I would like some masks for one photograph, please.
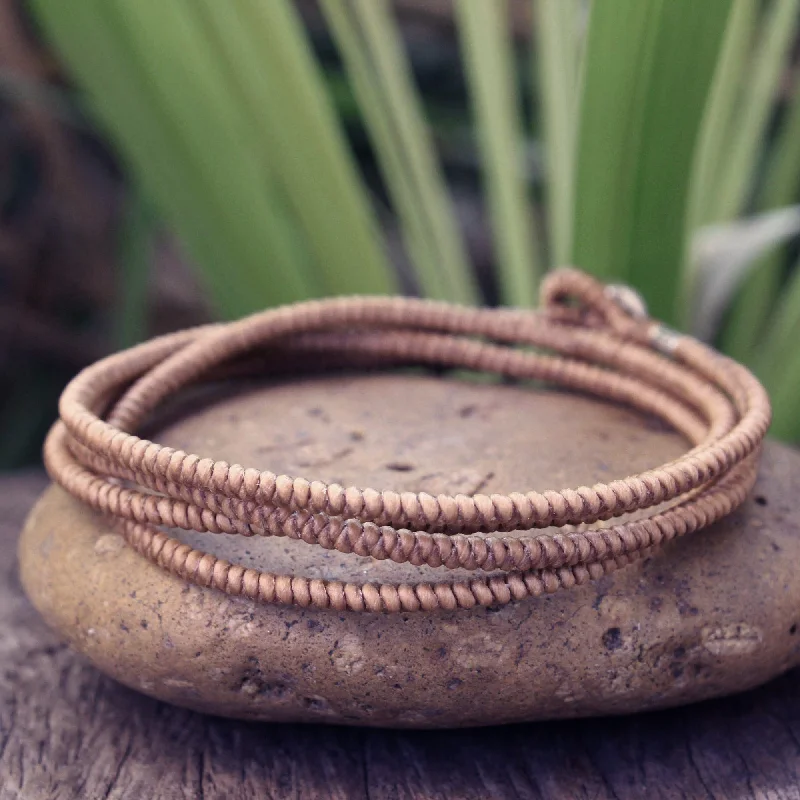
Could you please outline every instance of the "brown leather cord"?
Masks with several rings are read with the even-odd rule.
[[[52,477],[79,500],[115,518],[130,545],[150,560],[189,581],[260,600],[346,610],[405,611],[496,605],[578,584],[603,575],[678,536],[693,532],[724,516],[741,503],[755,480],[761,443],[770,421],[770,404],[764,389],[746,369],[689,337],[678,335],[642,315],[625,294],[575,270],[560,270],[543,282],[543,311],[469,309],[405,298],[351,298],[316,301],[267,311],[234,323],[208,326],[160,338],[102,360],[79,374],[61,395],[60,416],[45,445],[45,462]],[[578,390],[661,417],[694,445],[684,456],[641,474],[590,487],[500,495],[428,495],[339,486],[232,465],[164,447],[130,434],[170,394],[238,363],[243,367],[272,355],[305,362],[328,358],[337,363],[380,366],[407,363],[474,369]],[[162,527],[230,534],[286,536],[328,549],[415,565],[479,571],[475,578],[401,585],[344,583],[265,573],[232,564],[192,548],[158,530]],[[631,517],[611,526],[587,528],[590,524],[626,515]],[[553,526],[582,528],[553,533],[534,530]]]

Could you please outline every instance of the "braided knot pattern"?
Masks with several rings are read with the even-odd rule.
[[[675,337],[668,358],[656,349],[661,328],[651,320],[626,314],[595,279],[575,270],[559,270],[544,281],[542,311],[472,309],[406,298],[348,298],[316,301],[270,310],[235,322],[174,333],[111,356],[87,368],[68,385],[60,399],[60,417],[45,443],[45,463],[52,478],[78,499],[114,519],[130,545],[149,560],[188,581],[260,601],[356,611],[425,611],[501,604],[581,584],[627,564],[676,537],[699,530],[726,515],[743,502],[756,478],[761,443],[769,426],[771,410],[764,388],[745,368],[688,336]],[[167,397],[226,368],[267,363],[276,357],[373,366],[412,364],[480,370],[516,379],[541,381],[626,405],[660,418],[685,436],[692,447],[683,456],[639,474],[591,486],[504,494],[440,495],[349,487],[248,468],[162,446],[132,433]],[[170,528],[244,536],[283,536],[331,550],[401,563],[475,572],[473,579],[396,585],[315,580],[248,569],[192,548],[164,532]]]

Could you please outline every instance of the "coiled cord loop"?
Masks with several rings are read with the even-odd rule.
[[[236,322],[208,326],[165,336],[111,356],[87,368],[68,385],[60,400],[60,421],[52,428],[45,446],[45,463],[53,479],[79,500],[113,518],[132,547],[159,566],[189,581],[262,601],[347,610],[410,611],[497,605],[584,583],[628,563],[665,542],[707,526],[740,505],[755,480],[761,443],[770,422],[770,404],[764,389],[745,368],[691,338],[674,333],[649,318],[631,291],[607,286],[571,268],[552,273],[542,284],[542,311],[472,309],[407,298],[347,298],[308,302],[263,312]],[[340,486],[204,458],[139,438],[131,432],[170,395],[232,363],[242,363],[266,351],[297,359],[332,358],[343,364],[390,365],[408,363],[475,369],[521,379],[535,379],[623,404],[660,417],[690,440],[692,448],[681,457],[637,475],[587,487],[543,491],[521,490],[509,494],[439,495]],[[244,536],[286,536],[328,549],[402,563],[472,571],[472,578],[398,585],[328,581],[249,570],[194,549],[163,532],[165,527]],[[616,524],[590,528],[591,524],[627,516]],[[568,528],[554,533],[536,529]]]

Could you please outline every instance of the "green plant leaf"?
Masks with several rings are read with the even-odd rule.
[[[535,28],[537,51],[537,71],[540,99],[543,110],[548,229],[552,263],[559,266],[570,263],[572,256],[572,238],[576,124],[579,62],[579,40],[578,31],[581,0],[535,0]]]
[[[723,170],[727,169],[726,158],[726,146],[730,140],[738,105],[742,94],[742,84],[750,62],[759,9],[758,0],[733,0],[720,55],[716,66],[702,123],[692,169],[689,223],[693,230],[714,220],[715,193]]]
[[[773,253],[782,245],[800,235],[800,206],[789,206],[741,219],[707,226],[696,231],[693,237],[691,251],[695,276],[693,293],[689,299],[690,310],[688,332],[705,341],[713,342],[725,311],[729,307],[732,298],[766,254]]]
[[[772,145],[766,165],[764,182],[757,196],[757,204],[761,209],[766,210],[787,205],[797,198],[800,184],[800,73],[796,69],[793,79],[792,93]]]
[[[117,300],[113,323],[113,337],[116,348],[130,347],[144,340],[147,334],[148,299],[147,294],[154,251],[154,242],[158,221],[149,203],[139,190],[134,189],[128,194],[118,238],[117,257],[118,267]]]
[[[753,364],[759,341],[769,326],[773,310],[780,293],[786,259],[784,248],[765,257],[754,269],[746,285],[746,294],[742,295],[731,316],[725,343],[730,353],[735,357]],[[800,184],[800,89],[796,74],[794,92],[779,128],[766,165],[766,177],[757,198],[757,207],[764,210],[783,207],[797,201]]]
[[[709,216],[709,221],[723,221],[731,219],[743,213],[753,184],[754,172],[763,148],[764,136],[774,105],[779,80],[785,70],[785,58],[796,33],[800,0],[772,0],[760,31],[753,60],[747,73],[734,124],[731,125],[730,141],[723,151],[723,162],[713,194],[715,200]]]
[[[541,268],[535,226],[522,164],[524,144],[510,38],[507,0],[457,0],[455,8],[459,26],[466,69],[477,126],[495,246],[495,259],[501,299],[506,305],[533,306],[537,301],[537,284]]]
[[[262,158],[279,179],[292,209],[300,221],[327,293],[388,293],[396,288],[395,276],[383,250],[379,230],[340,127],[327,98],[319,72],[293,5],[285,0],[239,0],[231,4],[202,0],[185,5],[185,14],[197,14],[205,20],[209,52],[225,73],[228,90],[246,116]]]
[[[108,13],[114,13],[130,44],[132,56],[152,86],[158,110],[170,118],[200,180],[204,181],[210,198],[221,211],[218,227],[227,222],[240,259],[238,268],[256,289],[261,282],[263,294],[256,308],[269,301],[267,291],[274,296],[273,302],[289,301],[320,293],[318,277],[313,273],[303,239],[289,211],[285,196],[271,171],[266,174],[254,168],[258,162],[249,137],[247,122],[241,107],[227,90],[218,66],[208,58],[198,20],[191,3],[183,2],[183,14],[177,1],[165,6],[153,0],[107,0]]]
[[[779,439],[800,441],[800,416],[797,411],[798,399],[800,395],[800,354],[797,344],[800,339],[800,264],[796,264],[789,283],[782,295],[775,311],[764,342],[754,362],[755,369],[771,396],[774,414],[771,434]]]
[[[592,4],[586,48],[577,149],[573,261],[602,277],[627,280],[642,291],[654,315],[668,321],[674,321],[685,242],[685,222],[690,169],[697,135],[732,0],[604,0]]]
[[[692,165],[687,223],[688,247],[682,270],[680,315],[679,322],[682,328],[692,331],[697,323],[690,315],[701,304],[696,296],[704,291],[698,283],[700,278],[695,269],[697,261],[689,257],[698,229],[709,224],[713,217],[714,195],[724,163],[725,147],[729,139],[742,89],[742,80],[749,64],[759,11],[758,0],[734,0],[726,28],[724,40],[710,89]]]
[[[392,18],[387,0],[321,0],[320,4],[329,23],[366,122],[386,184],[401,223],[404,239],[422,292],[429,297],[472,303],[478,300],[478,292],[449,195],[433,145],[397,27]]]
[[[754,179],[762,162],[763,145],[781,80],[784,76],[786,56],[796,36],[800,19],[800,2],[796,0],[776,0],[765,22],[757,54],[755,70],[747,92],[747,137],[740,131],[737,140],[740,152],[739,160],[731,165],[731,170],[737,170],[741,179],[730,188],[723,187],[720,191],[740,191],[740,209],[744,207]],[[785,256],[783,250],[772,253],[758,264],[747,279],[732,308],[722,341],[723,348],[736,359],[752,363],[779,292]],[[767,160],[765,180],[756,195],[755,205],[761,211],[789,205],[796,200],[800,170],[800,93],[796,89],[783,118]],[[737,210],[731,206],[726,212]]]
[[[224,316],[238,316],[270,304],[303,298],[313,293],[308,258],[298,229],[287,213],[287,206],[277,192],[274,182],[253,166],[258,162],[243,144],[241,118],[234,103],[220,90],[220,81],[206,62],[190,19],[183,19],[172,5],[162,7],[151,0],[140,2],[87,0],[73,6],[53,0],[34,0],[34,8],[46,32],[55,40],[87,95],[90,104],[111,134],[124,160],[166,221],[178,232],[199,268],[217,307]]]

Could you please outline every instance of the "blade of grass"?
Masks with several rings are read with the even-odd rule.
[[[152,195],[167,217],[184,236],[191,252],[201,265],[204,255],[208,264],[223,263],[223,251],[217,247],[219,239],[210,235],[213,219],[181,149],[175,146],[175,138],[163,119],[153,114],[148,88],[130,62],[117,31],[102,14],[96,13],[87,2],[69,10],[66,5],[50,0],[33,0],[33,8],[47,35],[52,38],[86,93],[88,102],[120,148],[128,167],[140,177],[142,189]],[[245,301],[240,296],[240,284],[216,283],[209,281],[220,309],[225,313],[235,313]],[[211,268],[211,273],[221,275],[222,271]]]
[[[765,179],[757,200],[758,208],[765,210],[784,207],[797,201],[800,184],[800,85],[800,74],[795,74],[793,93],[767,162]],[[734,338],[735,330],[731,328],[731,340],[729,344],[732,353],[744,354],[752,350],[768,324],[772,309],[778,296],[785,262],[785,253],[781,251],[770,256],[757,266],[748,285],[748,305],[741,310],[741,316],[738,320],[745,341]]]
[[[528,191],[522,166],[523,138],[506,0],[487,3],[482,0],[457,0],[455,6],[466,69],[477,125],[495,245],[497,273],[501,299],[506,305],[531,306],[537,304],[537,286],[541,271],[541,258],[538,251],[538,238],[535,234],[535,221],[528,197]]]
[[[574,262],[602,276],[628,280],[642,291],[654,315],[670,322],[676,318],[680,272],[683,255],[689,171],[705,103],[732,0],[648,0],[605,0],[592,4],[586,50],[577,149],[574,231]]]
[[[774,416],[770,434],[781,439],[796,441],[800,438],[800,416],[797,411],[798,398],[800,394],[800,351],[797,344],[800,339],[800,264],[794,266],[790,282],[783,295],[773,316],[773,320],[759,353],[759,357],[754,361],[756,371],[772,397]]]
[[[691,307],[687,331],[704,341],[713,342],[725,313],[743,281],[758,265],[760,261],[800,234],[800,204],[769,211],[724,223],[717,223],[700,229],[693,235],[691,257],[696,278],[694,291],[688,299]]]
[[[379,231],[337,120],[331,108],[303,30],[292,5],[284,0],[242,0],[230,6],[213,0],[188,5],[204,19],[209,49],[226,73],[228,89],[237,100],[253,129],[260,132],[260,147],[264,160],[277,172],[293,209],[301,222],[329,293],[388,293],[396,288],[395,276],[382,249]]]
[[[568,264],[571,260],[577,99],[578,85],[579,50],[577,29],[579,22],[580,0],[536,0],[535,31],[537,48],[539,89],[543,111],[548,228],[551,260],[556,265]]]
[[[742,81],[745,76],[750,60],[759,7],[758,0],[734,0],[726,29],[725,36],[708,98],[693,162],[689,220],[692,230],[712,221],[715,191],[725,164],[726,146],[734,126],[734,117],[742,92]]]
[[[463,240],[424,114],[398,28],[391,15],[391,7],[388,0],[353,0],[353,8],[376,71],[386,95],[388,106],[393,112],[392,117],[404,146],[407,164],[417,189],[420,202],[428,218],[440,265],[454,299],[468,303],[477,301],[477,289],[467,257]]]
[[[270,303],[307,294],[300,271],[280,261],[273,259],[273,246],[269,239],[271,220],[253,219],[252,209],[240,214],[240,199],[222,196],[215,185],[198,168],[196,163],[214,156],[190,153],[173,116],[163,110],[153,79],[142,69],[110,4],[93,0],[72,6],[51,0],[34,0],[33,8],[46,33],[54,39],[86,93],[89,104],[106,127],[145,193],[151,197],[166,221],[175,227],[201,271],[216,306],[224,316],[238,316]],[[258,214],[265,208],[262,194],[255,205]],[[261,182],[250,170],[250,185]]]
[[[185,148],[194,168],[221,212],[219,224],[227,223],[240,255],[239,269],[246,272],[254,287],[261,287],[261,303],[290,301],[320,293],[318,277],[312,273],[302,240],[272,175],[260,174],[253,169],[255,157],[242,109],[230,95],[213,60],[208,59],[196,16],[188,4],[182,12],[177,3],[162,4],[154,0],[106,0],[107,13],[115,16],[128,39],[132,56],[152,86],[157,108],[172,120],[181,145]]]
[[[444,300],[448,295],[448,288],[444,276],[438,268],[435,251],[429,235],[428,226],[403,159],[401,148],[390,120],[383,93],[374,78],[374,71],[365,50],[361,45],[357,28],[343,0],[319,0],[346,66],[349,80],[372,140],[378,161],[388,187],[401,228],[404,244],[415,270],[420,290],[427,296]]]
[[[478,297],[476,283],[467,259],[463,241],[452,207],[400,37],[386,0],[321,0],[321,6],[330,25],[364,115],[388,189],[403,226],[405,238],[422,292],[431,297],[474,303]]]
[[[691,170],[689,208],[687,214],[687,232],[688,238],[682,270],[681,290],[683,299],[679,321],[683,329],[692,330],[692,309],[697,307],[697,293],[701,291],[695,261],[689,257],[693,246],[695,232],[711,221],[714,194],[724,162],[725,145],[729,139],[734,122],[734,116],[742,91],[742,80],[750,60],[759,7],[758,0],[734,0],[704,114]]]
[[[117,256],[118,267],[117,306],[114,316],[114,327],[113,340],[117,348],[127,348],[145,340],[147,333],[147,317],[148,307],[147,296],[157,219],[142,193],[134,189],[129,193],[118,237]]]
[[[796,199],[800,185],[800,104],[800,71],[796,70],[793,79],[792,93],[769,154],[765,172],[765,179],[758,196],[757,203],[760,208],[766,210],[787,205]]]
[[[751,191],[755,168],[763,146],[765,133],[774,105],[777,86],[785,68],[785,58],[796,34],[800,0],[774,0],[769,6],[759,34],[751,70],[745,75],[746,81],[729,143],[724,149],[724,168],[720,170],[719,180],[714,191],[714,201],[711,207],[710,221],[725,221],[740,215],[744,209]]]
[[[726,221],[740,215],[747,209],[758,167],[761,162],[767,129],[772,117],[778,86],[785,70],[786,58],[796,37],[800,12],[800,0],[774,0],[768,7],[758,35],[751,69],[747,75],[729,144],[724,149],[724,165],[714,189],[709,219]],[[721,337],[721,347],[735,358],[747,362],[752,360],[779,282],[779,272],[761,269],[759,265],[745,280],[733,304]],[[789,197],[782,205],[792,201]]]
[[[576,143],[576,196],[573,227],[573,261],[604,278],[627,278],[630,270],[630,234],[628,229],[634,214],[637,159],[646,97],[646,81],[650,66],[661,2],[621,4],[618,0],[609,3],[593,4],[587,37]]]
[[[769,325],[772,312],[780,290],[786,258],[785,250],[781,248],[763,259],[753,270],[745,284],[732,310],[723,341],[723,348],[734,357],[754,366],[759,342]],[[764,210],[784,207],[796,202],[800,185],[800,89],[796,75],[794,92],[777,133],[767,161],[765,178],[756,200],[757,209]]]

